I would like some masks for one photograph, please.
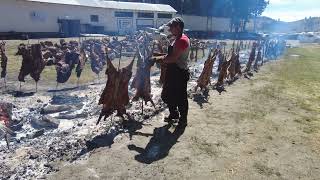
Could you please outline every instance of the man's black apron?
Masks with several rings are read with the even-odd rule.
[[[187,83],[190,79],[190,75],[189,70],[187,70],[179,68],[177,64],[173,63],[174,64],[167,64],[165,79],[161,96],[162,99],[169,107],[182,106],[187,103]],[[172,54],[173,50],[173,46],[169,46],[168,51],[168,55]]]

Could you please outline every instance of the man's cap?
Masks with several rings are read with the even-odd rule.
[[[170,26],[175,25],[177,25],[180,26],[183,30],[184,26],[184,22],[182,18],[180,17],[176,17],[172,19],[166,24],[166,25],[170,27]]]

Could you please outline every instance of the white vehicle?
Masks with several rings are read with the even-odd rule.
[[[300,42],[301,43],[315,43],[320,42],[320,35],[317,33],[311,32],[307,32],[309,33],[302,33],[298,35],[298,39]]]

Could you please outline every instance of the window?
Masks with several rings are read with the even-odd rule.
[[[168,14],[160,13],[158,14],[158,18],[164,18],[171,19],[172,18],[172,14]]]
[[[116,11],[115,13],[115,17],[133,17],[133,12],[128,12]]]
[[[99,16],[97,15],[92,15],[90,16],[91,22],[99,22]]]
[[[154,13],[145,13],[139,12],[138,14],[138,18],[154,18]]]

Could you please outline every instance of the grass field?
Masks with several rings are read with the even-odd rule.
[[[288,116],[292,116],[294,122],[298,123],[299,128],[313,140],[312,144],[318,146],[314,149],[320,152],[320,144],[317,138],[320,138],[320,58],[320,45],[307,45],[299,48],[293,48],[288,50],[283,60],[270,65],[268,71],[263,73],[260,78],[250,83],[257,83],[262,80],[269,83],[262,88],[257,90],[253,90],[250,97],[246,100],[250,103],[250,109],[243,114],[244,117],[251,117],[251,119],[259,119],[262,121],[267,120],[270,113],[274,113],[280,109],[287,112]]]

